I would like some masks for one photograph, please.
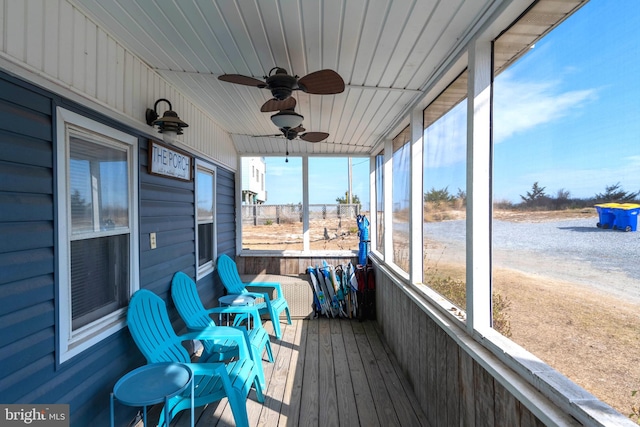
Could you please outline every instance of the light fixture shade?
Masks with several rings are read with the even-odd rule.
[[[182,128],[188,127],[188,124],[181,120],[176,112],[172,110],[171,103],[165,99],[159,99],[155,102],[153,110],[148,108],[145,115],[147,124],[151,126],[158,126],[158,133],[164,133],[168,132],[177,135],[182,135]],[[165,111],[162,118],[158,118],[159,116],[157,112],[157,106],[159,102],[166,102],[169,106],[169,110]]]
[[[302,115],[298,114],[291,110],[283,110],[271,116],[272,121],[278,128],[282,129],[286,129],[295,128],[301,125],[304,118]]]
[[[174,111],[169,110],[164,113],[162,118],[158,118],[152,122],[152,126],[158,126],[159,130],[159,133],[170,131],[174,131],[178,135],[182,135],[182,128],[188,127],[188,124],[182,121]]]

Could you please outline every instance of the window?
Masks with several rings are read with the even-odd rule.
[[[254,250],[303,250],[302,165],[302,157],[269,157],[260,159],[262,166],[266,171],[263,180],[266,190],[262,205],[254,202],[242,205],[242,248]],[[242,188],[250,188],[245,184],[256,181],[248,178],[245,182],[244,168],[241,176],[243,177]],[[243,158],[242,162],[243,168],[250,162],[252,158]]]
[[[309,162],[309,224],[310,250],[358,250],[359,242],[357,216],[361,214],[369,217],[369,158],[330,157],[310,157]]]
[[[467,108],[467,70],[460,75],[424,110],[423,167],[423,198],[424,234],[423,238],[424,258],[423,270],[425,284],[438,292],[459,308],[465,311],[466,301],[466,243],[466,172],[467,136],[466,132]]]
[[[255,202],[245,203],[249,198],[243,195],[242,216],[242,250],[302,251],[307,250],[340,250],[357,251],[359,244],[357,214],[369,215],[369,181],[370,169],[368,157],[314,157],[292,157],[242,158],[242,189],[253,194],[261,193],[261,198],[255,198]],[[306,160],[308,180],[308,207],[309,221],[308,230],[304,230],[303,181],[303,160]],[[246,183],[255,181],[249,177],[251,161],[259,165],[256,169],[260,175],[260,192]],[[305,247],[305,231],[308,236],[308,247]]]
[[[384,254],[384,241],[385,237],[384,228],[384,176],[383,172],[384,164],[384,154],[382,153],[375,156],[376,165],[375,172],[376,202],[376,217],[377,231],[376,250],[383,254]]]
[[[625,415],[637,402],[630,393],[640,385],[640,365],[637,360],[640,323],[638,312],[640,277],[637,260],[640,256],[637,233],[598,228],[599,217],[594,204],[606,202],[640,203],[640,121],[640,85],[636,72],[640,55],[640,2],[621,1],[613,8],[604,0],[593,0],[577,6],[569,2],[539,2],[521,19],[495,41],[493,123],[494,137],[492,250],[493,258],[493,288],[507,300],[511,339]],[[542,38],[531,26],[560,5],[565,8],[583,6]],[[530,30],[526,45],[514,51],[514,42],[522,39]],[[513,56],[517,50],[525,54]]]
[[[214,262],[216,258],[215,207],[216,172],[215,167],[203,162],[197,161],[196,166],[197,170],[196,175],[196,194],[197,202],[196,206],[197,230],[197,267],[198,277],[201,277],[212,272],[214,267]]]
[[[392,218],[393,224],[392,228],[393,256],[393,262],[405,272],[409,272],[409,233],[410,227],[409,223],[410,181],[410,127],[407,127],[397,136],[393,140],[392,175],[392,199],[393,203],[392,212]]]
[[[137,289],[138,260],[137,225],[137,161],[136,138],[59,107],[57,113],[58,136],[57,141],[59,266],[59,362],[63,362],[124,326],[124,314],[130,295]]]

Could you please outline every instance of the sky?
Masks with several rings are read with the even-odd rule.
[[[496,78],[494,90],[494,199],[517,201],[538,181],[549,196],[555,196],[560,189],[568,190],[572,197],[588,198],[605,191],[606,186],[619,183],[624,190],[632,192],[640,191],[640,52],[640,3],[636,0],[618,0],[613,4],[605,0],[592,0],[541,41],[513,66]]]
[[[615,5],[606,0],[591,0],[570,18],[538,42],[522,58],[495,78],[493,122],[494,140],[493,186],[494,201],[520,202],[536,181],[552,198],[561,190],[569,192],[570,197],[588,198],[604,192],[606,187],[619,183],[622,189],[631,192],[640,191],[640,29],[640,0],[616,0]],[[429,128],[426,134],[424,190],[448,188],[451,194],[466,190],[465,166],[466,106],[463,102]],[[332,203],[347,190],[347,159],[326,158],[320,159],[310,158],[310,203]],[[267,179],[268,203],[297,203],[302,201],[301,158],[290,157],[287,164],[283,158],[267,158]],[[353,158],[353,190],[368,207],[368,184],[369,164],[366,158]],[[400,172],[393,179],[402,180]]]
[[[309,157],[309,204],[335,204],[338,197],[344,198],[349,186],[348,182],[349,170],[347,157]],[[302,161],[300,157],[289,157],[286,163],[284,157],[266,157],[266,185],[268,204],[302,203]],[[363,209],[367,210],[369,206],[369,158],[353,157],[351,161],[352,167],[352,194],[357,195],[363,205]]]

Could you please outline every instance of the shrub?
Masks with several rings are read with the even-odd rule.
[[[428,286],[439,293],[456,306],[462,308],[466,307],[466,283],[462,280],[457,280],[449,276],[444,277],[437,275],[431,275],[428,281]],[[492,300],[493,310],[493,328],[507,338],[512,336],[508,311],[510,307],[510,301],[498,293],[494,291]]]

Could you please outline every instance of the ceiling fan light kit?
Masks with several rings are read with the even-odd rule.
[[[301,115],[291,110],[283,110],[271,116],[272,122],[280,129],[291,129],[296,128],[302,124],[304,117]]]

